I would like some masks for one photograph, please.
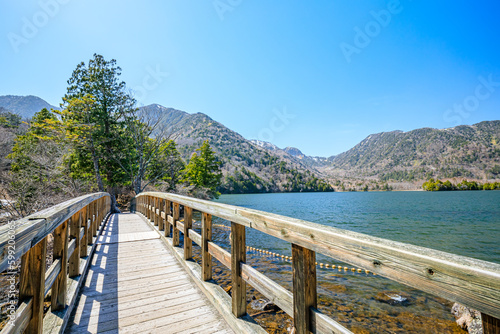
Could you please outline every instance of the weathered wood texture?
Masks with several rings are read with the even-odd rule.
[[[20,300],[32,299],[32,305],[31,318],[28,323],[26,330],[27,333],[42,333],[43,325],[43,306],[45,282],[45,263],[47,243],[46,238],[44,238],[26,253],[22,256],[19,290],[19,296]]]
[[[231,223],[231,265],[232,289],[232,309],[233,313],[236,317],[240,317],[246,314],[246,283],[243,279],[241,273],[241,263],[246,263],[246,245],[245,226],[240,225],[235,223]]]
[[[180,207],[178,203],[174,203],[173,206],[173,215],[172,213],[173,225],[172,235],[173,245],[175,246],[179,246],[180,240],[180,236],[179,231],[176,226],[176,224],[180,217]]]
[[[80,257],[80,230],[81,226],[80,213],[75,213],[70,220],[70,236],[74,242],[74,249],[73,253],[69,256],[69,266],[68,271],[69,277],[74,277],[79,275]]]
[[[261,293],[272,301],[288,314],[293,317],[293,297],[292,293],[271,280],[261,273],[240,261],[239,266],[243,283],[248,282]],[[233,290],[232,294],[235,298],[231,298],[231,303],[222,302],[218,299],[213,301],[215,306],[219,308],[233,328],[237,328],[239,332],[243,328],[243,332],[259,332],[256,328],[254,324],[247,322],[249,316],[245,315],[241,316],[242,323],[239,318],[235,317],[232,308],[234,303],[239,300],[241,306],[243,303],[242,293],[241,297],[236,299],[237,293],[233,285]],[[310,321],[313,333],[327,333],[350,334],[351,332],[340,324],[314,308],[309,307]],[[208,253],[218,260],[229,269],[238,267],[232,264],[232,257],[230,253],[213,242],[208,241]],[[185,225],[178,221],[176,224],[177,229],[188,234],[189,238],[202,247],[202,236],[191,229],[186,229]],[[224,292],[219,296],[219,287],[201,281],[196,283],[205,290],[204,291],[220,298],[227,296]],[[184,265],[191,270],[191,274],[200,280],[203,275],[201,271],[201,267],[197,269],[197,265],[191,262],[185,262]],[[231,245],[239,244],[242,249],[245,249],[243,241],[244,239],[241,233],[231,234]],[[183,261],[186,255],[174,248],[178,256],[182,256]],[[173,218],[162,213],[162,217],[167,217],[173,224]],[[172,244],[172,239],[165,239],[167,245]],[[145,212],[146,207],[143,207],[139,212]],[[234,224],[240,228],[244,228],[242,225]]]
[[[53,259],[61,262],[61,267],[57,276],[52,286],[51,305],[52,310],[58,310],[63,309],[66,305],[67,272],[68,254],[68,234],[69,230],[67,221],[56,228],[54,232],[53,249]]]
[[[15,221],[16,227],[15,233],[16,237],[16,248],[15,259],[19,259],[24,254],[34,245],[46,237],[51,233],[61,224],[69,219],[75,213],[92,202],[102,197],[109,196],[107,193],[96,193],[79,197],[62,203],[47,209],[43,210],[19,220]],[[8,265],[8,253],[6,249],[9,238],[9,226],[5,225],[0,227],[0,272],[6,271]]]
[[[118,242],[99,241],[91,263],[86,281],[77,304],[69,322],[66,333],[166,333],[183,332],[232,333],[230,328],[190,278],[173,255],[166,248],[160,237],[148,224],[135,214],[118,214],[104,229],[103,235]],[[127,237],[127,235],[142,235],[143,239]],[[153,237],[149,232],[154,232]]]
[[[91,238],[94,227],[97,231],[99,215],[103,217],[107,206],[109,212],[109,195],[102,193],[83,196],[55,206],[32,215],[24,219],[16,221],[16,240],[17,256],[21,255],[21,266],[19,296],[20,304],[16,312],[16,321],[15,326],[7,325],[1,333],[14,333],[21,332],[25,329],[27,333],[41,333],[45,326],[43,314],[43,299],[51,289],[51,307],[45,318],[49,317],[55,312],[59,312],[58,318],[63,319],[66,311],[71,310],[73,299],[67,294],[72,285],[68,280],[68,276],[73,277],[79,274],[81,242],[78,246],[81,236],[86,232]],[[49,269],[45,271],[47,237],[49,233],[53,233],[53,262]],[[90,220],[89,229],[79,229],[80,219],[84,211],[92,215]],[[5,231],[0,227],[0,239],[4,248]],[[2,267],[4,264],[6,258],[2,258]],[[100,215],[98,210],[102,210]]]
[[[212,237],[212,219],[211,215],[206,213],[202,213],[202,226],[201,231],[202,233],[201,237],[202,237],[201,243],[202,253],[201,251],[202,262],[201,266],[202,280],[205,281],[212,279],[212,260],[210,252],[209,254],[208,244]]]
[[[483,313],[481,315],[483,327],[483,334],[500,334],[500,320]]]
[[[173,246],[171,238],[167,238],[159,231],[157,231],[164,243],[174,255],[179,262],[185,269],[189,275],[208,298],[214,307],[219,311],[230,326],[237,333],[258,334],[256,333],[262,334],[266,333],[252,318],[247,315],[240,318],[234,317],[231,310],[231,300],[228,294],[219,286],[210,281],[202,281],[201,267],[195,261],[184,261],[184,250],[181,248]],[[193,241],[201,243],[201,236],[190,229],[189,234],[193,239]],[[230,254],[220,248],[222,254],[223,251],[227,254],[229,259],[228,266],[230,266]],[[208,243],[210,249],[214,246],[221,248],[210,242]]]
[[[294,325],[296,334],[306,334],[314,330],[311,323],[310,312],[311,308],[317,308],[316,277],[315,252],[300,246],[292,244],[292,262],[293,292]]]
[[[493,263],[375,237],[305,221],[260,211],[196,199],[180,195],[152,192],[139,195],[162,198],[210,215],[214,215],[265,233],[297,245],[371,271],[377,274],[446,299],[456,301],[494,317],[500,320],[500,265]]]
[[[192,209],[189,207],[184,207],[184,228],[183,232],[184,236],[184,260],[188,260],[192,258],[192,241],[189,236],[189,230],[192,229]]]

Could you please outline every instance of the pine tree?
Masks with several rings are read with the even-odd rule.
[[[214,153],[209,144],[208,140],[205,140],[200,148],[196,150],[198,153],[194,152],[187,166],[186,165],[185,175],[186,181],[191,185],[199,187],[207,188],[212,196],[217,197],[221,194],[216,189],[220,184],[222,175],[220,169],[220,163]]]

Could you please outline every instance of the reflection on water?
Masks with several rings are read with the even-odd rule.
[[[335,193],[228,195],[221,197],[220,202],[271,212],[385,238],[500,263],[500,202],[500,192],[478,192],[427,193],[421,192],[363,193]],[[464,333],[456,324],[450,312],[453,303],[381,277],[363,273],[346,272],[318,267],[318,294],[319,308],[356,333],[384,333],[407,332],[432,333]],[[291,268],[288,262],[249,251],[247,262],[291,291]],[[290,244],[257,231],[247,229],[247,245],[291,256]],[[258,313],[257,320],[272,323],[266,328],[272,332],[286,332],[286,325],[280,326],[280,320],[284,325],[290,321],[284,314]],[[216,242],[229,249],[228,234],[226,230],[218,229],[214,235]],[[219,281],[229,290],[230,273],[221,266],[216,269]],[[318,254],[318,262],[338,264],[336,260]],[[222,220],[215,220],[221,224],[229,224]],[[249,297],[255,293],[251,289]]]

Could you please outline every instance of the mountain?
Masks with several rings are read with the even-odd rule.
[[[24,118],[30,118],[37,112],[44,108],[51,109],[60,109],[56,107],[51,105],[44,100],[38,97],[30,95],[26,96],[5,95],[0,97],[0,106],[10,111],[19,115]]]
[[[426,180],[431,177],[438,178],[472,178],[479,179],[498,178],[499,176],[493,172],[496,165],[500,165],[500,121],[486,121],[469,126],[464,125],[445,129],[422,128],[406,132],[400,131],[384,132],[370,135],[350,150],[328,159],[328,165],[322,172],[335,177],[353,177],[376,178],[382,181],[415,181]]]
[[[190,114],[182,111],[153,104],[141,108],[149,115],[162,115],[163,125],[176,141],[178,149],[183,158],[187,161],[195,150],[200,147],[204,140],[208,140],[211,146],[220,158],[224,177],[220,192],[227,193],[281,192],[296,191],[329,191],[333,190],[329,184],[304,165],[297,162],[280,149],[276,151],[265,149],[207,116],[201,113]]]

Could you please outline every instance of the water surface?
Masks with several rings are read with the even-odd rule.
[[[335,227],[493,262],[500,263],[500,191],[469,191],[465,192],[403,192],[305,193],[232,195],[223,195],[218,201],[224,203],[270,212]],[[356,333],[393,333],[397,332],[442,333],[465,333],[456,325],[450,309],[453,302],[442,299],[372,274],[322,268],[318,267],[318,308]],[[250,252],[246,262],[291,291],[291,267],[289,262],[271,256]],[[290,243],[251,229],[247,229],[247,245],[286,255],[291,255]],[[229,249],[228,231],[223,229],[214,234],[214,241]],[[262,323],[273,321],[277,323],[291,321],[284,315],[279,314],[256,320]],[[408,299],[404,305],[392,305],[382,301],[389,295]],[[347,266],[327,256],[317,255],[318,262]],[[222,284],[230,284],[228,272],[218,268]],[[214,219],[216,224],[229,224],[221,219]]]

